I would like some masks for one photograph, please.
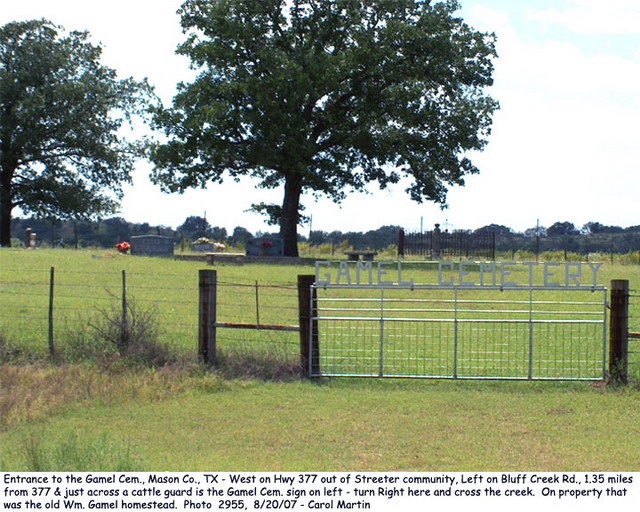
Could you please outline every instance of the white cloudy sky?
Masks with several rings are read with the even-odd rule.
[[[625,227],[640,223],[640,0],[461,0],[461,15],[476,29],[498,34],[495,84],[491,94],[501,102],[501,109],[495,116],[492,137],[485,151],[472,157],[482,172],[467,179],[466,186],[450,190],[446,211],[433,205],[412,203],[401,187],[386,191],[352,195],[339,206],[330,201],[306,198],[307,214],[312,214],[313,230],[369,230],[388,224],[401,225],[409,229],[427,228],[438,222],[453,228],[470,229],[497,222],[523,231],[537,222],[546,227],[557,221],[568,221],[580,226],[591,220]],[[69,29],[88,30],[104,48],[103,63],[118,70],[121,76],[147,77],[166,104],[170,103],[177,82],[190,80],[189,62],[173,53],[183,38],[175,12],[182,0],[0,0],[0,24],[15,20],[45,17]],[[165,195],[147,180],[151,164],[139,162],[133,186],[127,187],[121,213],[128,221],[177,226],[189,215],[206,215],[210,223],[230,229],[240,224],[252,231],[269,229],[258,216],[244,212],[254,202],[279,202],[281,193],[256,190],[253,182],[227,183],[179,195]]]

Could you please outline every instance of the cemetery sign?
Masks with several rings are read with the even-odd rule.
[[[442,261],[437,263],[437,282],[424,284],[443,288],[466,287],[533,288],[537,287],[552,288],[597,288],[597,274],[603,263],[581,262],[558,263],[554,262],[483,262],[463,261],[455,263]],[[315,285],[320,287],[337,286],[415,287],[420,286],[413,277],[407,278],[407,272],[403,270],[401,262],[381,262],[375,263],[368,261],[345,262],[317,261],[315,268]]]

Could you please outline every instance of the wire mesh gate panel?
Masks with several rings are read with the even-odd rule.
[[[601,287],[586,288],[570,288],[544,287],[508,289],[497,287],[449,287],[422,285],[409,288],[399,287],[315,286],[312,325],[317,326],[316,336],[319,341],[319,360],[314,361],[312,376],[325,376],[519,379],[596,380],[604,378],[606,367],[606,289]]]

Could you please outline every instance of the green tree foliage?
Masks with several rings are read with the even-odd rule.
[[[68,32],[46,20],[7,23],[0,30],[0,245],[9,246],[11,237],[11,216],[14,208],[40,216],[62,218],[91,216],[114,211],[117,199],[121,196],[121,184],[129,180],[134,158],[141,153],[141,145],[124,141],[119,132],[125,121],[145,109],[151,94],[150,86],[130,79],[118,80],[115,71],[100,64],[101,48],[90,43],[88,32]]]
[[[464,176],[478,171],[465,152],[483,149],[497,103],[482,91],[493,82],[494,36],[474,31],[454,14],[459,7],[455,0],[432,2],[421,0],[186,0],[179,11],[187,38],[177,52],[190,58],[199,75],[191,84],[182,84],[171,109],[157,111],[156,121],[168,137],[168,143],[155,146],[153,179],[167,191],[179,191],[245,175],[259,179],[263,188],[284,187],[282,205],[255,205],[258,210],[279,221],[287,255],[297,255],[296,237],[303,193],[323,194],[339,202],[349,190],[361,190],[372,181],[383,187],[405,178],[412,200],[431,200],[445,205],[448,186],[464,184]]]
[[[234,228],[232,235],[229,238],[229,242],[234,245],[242,244],[243,246],[251,237],[252,239],[254,235],[245,228],[240,226]]]
[[[508,237],[513,234],[513,230],[507,226],[496,224],[492,224],[479,228],[473,232],[481,234],[486,234],[495,233],[497,237]]]
[[[210,225],[206,218],[198,216],[189,216],[182,225],[177,228],[178,232],[190,239],[195,240],[201,237],[206,237],[216,241],[221,241],[227,239],[227,233],[226,228],[214,227]]]
[[[207,220],[205,218],[198,216],[190,216],[186,218],[184,223],[178,227],[178,231],[192,240],[195,240],[201,237],[206,237],[211,227]]]
[[[575,228],[574,224],[567,221],[562,222],[557,222],[550,226],[547,230],[547,236],[553,236],[574,235],[578,234],[578,230]]]
[[[610,226],[604,225],[598,222],[587,222],[582,228],[582,232],[586,234],[611,233],[619,233],[625,230],[618,226]]]

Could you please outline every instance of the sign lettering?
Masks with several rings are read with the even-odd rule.
[[[558,263],[554,262],[478,262],[468,261],[456,262],[442,261],[437,263],[437,281],[423,284],[444,287],[476,287],[529,288],[533,287],[558,288],[597,287],[598,272],[603,263],[581,262]],[[355,286],[411,287],[416,286],[416,277],[406,277],[411,270],[405,271],[401,262],[372,262],[368,261],[346,262],[317,261],[315,267],[315,286]]]

